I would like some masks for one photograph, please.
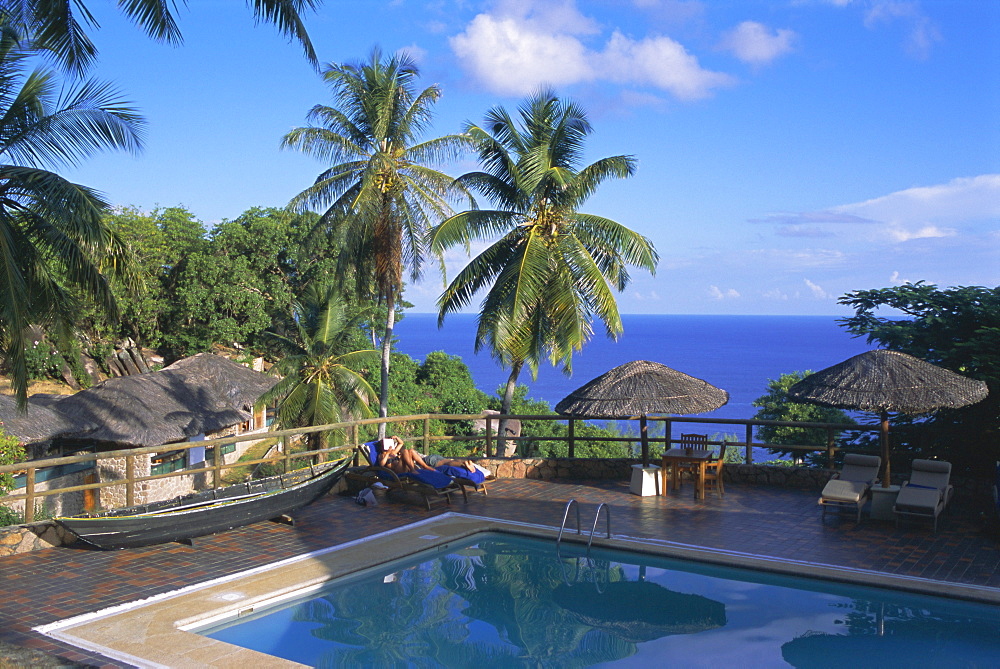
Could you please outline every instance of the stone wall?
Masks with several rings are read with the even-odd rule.
[[[54,521],[48,520],[25,525],[20,525],[5,527],[0,527],[0,558],[5,556],[19,554],[68,544],[75,541],[75,536],[58,526]]]

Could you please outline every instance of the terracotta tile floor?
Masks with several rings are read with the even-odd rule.
[[[468,506],[459,501],[452,510],[502,519],[558,526],[567,500],[578,499],[584,525],[591,523],[598,503],[609,504],[614,534],[661,539],[711,548],[1000,588],[1000,543],[981,534],[976,522],[957,511],[945,512],[936,535],[926,525],[910,525],[897,529],[890,523],[867,520],[858,525],[851,514],[821,516],[815,493],[773,488],[729,485],[723,499],[711,495],[701,503],[691,498],[691,485],[664,497],[639,497],[629,493],[627,482],[592,481],[553,482],[507,479],[493,483],[488,496],[470,494]],[[24,648],[34,648],[71,663],[92,666],[121,666],[97,655],[62,644],[30,631],[35,626],[161,593],[383,531],[445,512],[448,506],[429,512],[420,507],[397,503],[362,508],[346,497],[329,497],[297,513],[295,527],[267,522],[196,540],[194,546],[172,544],[112,552],[66,547],[0,559],[0,642]]]

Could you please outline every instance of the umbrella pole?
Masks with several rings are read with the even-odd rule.
[[[889,425],[888,412],[883,411],[880,416],[881,420],[880,425],[881,429],[880,434],[882,457],[884,462],[884,474],[882,484],[882,488],[888,488],[891,483],[890,448],[889,447]]]
[[[645,414],[640,415],[640,436],[641,440],[642,462],[643,468],[649,467],[649,450],[648,433],[647,418]]]

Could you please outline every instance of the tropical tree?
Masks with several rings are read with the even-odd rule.
[[[495,204],[496,209],[472,209],[447,218],[432,232],[431,252],[440,253],[454,245],[501,236],[457,274],[438,300],[439,319],[466,306],[479,291],[485,290],[478,321],[476,351],[485,345],[499,362],[510,370],[501,406],[502,413],[509,413],[520,371],[526,365],[535,376],[543,358],[571,372],[572,355],[592,337],[594,317],[601,319],[609,337],[616,338],[623,330],[613,290],[623,291],[631,279],[626,267],[635,266],[654,272],[658,257],[649,239],[608,218],[579,212],[579,208],[607,178],[628,178],[635,170],[635,158],[625,155],[611,156],[581,167],[584,140],[592,129],[583,110],[573,103],[559,100],[551,91],[542,91],[519,106],[519,122],[500,106],[489,111],[483,125],[468,124],[465,131],[476,141],[483,170],[465,174],[457,180],[469,189],[481,192]]]
[[[431,121],[432,108],[442,93],[436,84],[417,93],[415,86],[419,69],[405,54],[384,58],[376,48],[367,62],[343,65],[331,64],[323,72],[323,78],[333,91],[334,106],[317,105],[307,115],[313,125],[295,128],[285,136],[281,145],[307,153],[331,165],[316,178],[313,185],[296,196],[288,205],[296,210],[324,209],[319,225],[336,237],[342,248],[338,273],[342,279],[353,275],[361,295],[372,294],[387,310],[381,345],[380,416],[388,416],[389,370],[397,301],[403,290],[403,272],[408,266],[411,280],[419,279],[425,254],[426,237],[432,221],[441,220],[451,213],[447,197],[457,192],[452,178],[427,166],[457,155],[468,140],[456,134],[418,142]]]
[[[296,336],[287,336],[272,332],[267,333],[271,342],[284,354],[272,370],[282,378],[261,400],[262,404],[277,403],[276,426],[287,428],[328,424],[371,415],[369,405],[377,395],[362,375],[363,368],[377,364],[378,352],[374,350],[352,350],[350,345],[363,313],[347,315],[339,292],[334,286],[314,284],[307,288],[303,298],[295,304],[292,320],[298,325]],[[310,433],[309,437],[310,451],[325,448],[325,433]]]
[[[0,151],[0,315],[0,342],[18,399],[23,406],[27,390],[24,331],[30,322],[69,325],[74,306],[71,286],[113,315],[116,306],[104,273],[122,271],[129,252],[101,218],[107,204],[97,192],[64,179],[45,166],[74,165],[101,149],[123,149],[134,153],[140,151],[142,119],[107,85],[90,79],[59,92],[59,83],[52,72],[42,69],[24,74],[25,56],[12,32],[0,26]]]
[[[797,402],[789,398],[787,392],[790,387],[813,372],[810,370],[782,374],[779,378],[768,380],[767,393],[754,400],[751,405],[758,408],[755,419],[791,422],[840,423],[854,426],[857,422],[842,410],[809,403]],[[825,446],[827,442],[827,431],[822,428],[804,428],[768,425],[756,427],[757,437],[764,443],[780,445],[802,445]],[[785,449],[770,449],[772,453],[802,458],[801,453]],[[825,458],[809,456],[805,458],[825,463]]]
[[[86,71],[97,59],[97,49],[87,34],[88,30],[100,28],[97,21],[81,0],[0,0],[0,21],[28,35],[33,47],[53,54],[68,70],[78,73]],[[289,40],[299,41],[308,59],[314,64],[318,61],[300,15],[303,10],[313,11],[322,4],[322,0],[252,0],[247,0],[257,20],[274,24]],[[124,15],[156,41],[176,45],[182,43],[182,36],[173,13],[178,3],[174,0],[119,0],[116,4]]]
[[[865,336],[870,343],[912,355],[965,376],[987,382],[990,394],[978,403],[957,409],[942,409],[927,417],[895,416],[892,421],[897,425],[920,422],[924,429],[910,432],[915,437],[900,445],[916,454],[945,456],[957,470],[964,470],[983,477],[992,476],[994,464],[1000,457],[1000,286],[962,286],[945,288],[920,281],[890,288],[852,291],[837,301],[855,310],[855,315],[841,320],[840,324],[855,336]],[[897,437],[904,431],[896,430]]]

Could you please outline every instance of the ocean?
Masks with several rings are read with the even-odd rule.
[[[528,397],[554,405],[579,386],[617,366],[633,360],[655,361],[729,391],[730,403],[703,417],[749,419],[757,410],[750,404],[767,391],[768,381],[791,371],[817,371],[875,347],[853,336],[837,324],[834,316],[635,315],[622,315],[624,334],[615,342],[598,332],[574,359],[572,377],[549,365],[540,368],[536,381],[526,369],[518,381],[528,386]],[[434,350],[460,356],[469,368],[478,388],[493,396],[506,382],[508,372],[500,368],[485,350],[474,354],[476,314],[450,315],[439,330],[435,314],[407,313],[397,325],[398,350],[420,360]]]

